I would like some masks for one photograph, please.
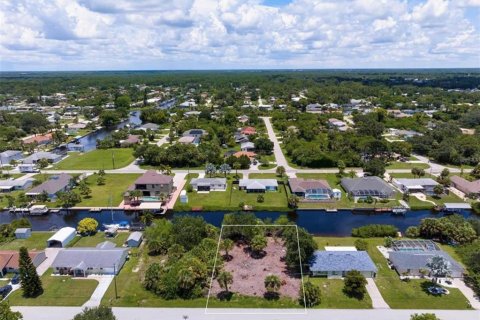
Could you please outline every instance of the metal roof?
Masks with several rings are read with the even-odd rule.
[[[72,234],[76,234],[76,229],[71,227],[64,227],[57,231],[54,235],[50,237],[47,241],[57,241],[62,242],[69,238]]]
[[[316,251],[313,256],[310,266],[310,270],[316,272],[339,271],[339,272],[355,270],[360,271],[366,271],[377,272],[377,269],[374,263],[371,259],[366,251]]]
[[[128,241],[132,240],[136,241],[140,241],[141,240],[143,236],[142,232],[141,232],[135,231],[137,232],[132,232],[129,236],[127,240]]]

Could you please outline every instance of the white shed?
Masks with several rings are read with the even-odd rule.
[[[183,203],[188,203],[188,196],[186,190],[182,190],[180,194],[180,202]]]
[[[141,243],[143,238],[143,234],[141,232],[135,231],[137,232],[132,232],[129,236],[126,242],[127,246],[130,247],[139,247]]]
[[[30,237],[31,235],[31,228],[19,228],[15,230],[15,235],[16,239],[26,239]]]
[[[71,227],[64,227],[59,230],[51,237],[47,240],[47,247],[66,247],[70,241],[72,241],[76,235],[76,229]]]

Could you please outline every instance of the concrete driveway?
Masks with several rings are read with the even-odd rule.
[[[46,260],[45,260],[36,268],[37,272],[40,276],[44,274],[52,264],[61,248],[46,248],[45,251],[46,256]]]
[[[84,307],[94,307],[99,306],[102,299],[105,293],[109,287],[113,280],[113,275],[92,275],[87,277],[87,279],[94,279],[98,281],[99,283],[96,288],[89,300],[82,306]]]
[[[375,309],[388,309],[390,308],[383,298],[376,285],[376,284],[372,278],[367,278],[367,285],[366,287],[367,291],[371,298],[372,302],[372,307]]]

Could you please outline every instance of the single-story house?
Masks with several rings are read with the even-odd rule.
[[[186,131],[181,135],[184,137],[194,137],[195,139],[193,143],[195,144],[199,144],[201,139],[203,136],[208,134],[205,130],[201,129],[191,129]]]
[[[194,143],[198,142],[198,138],[191,136],[183,136],[178,139],[178,143],[187,144],[196,144]]]
[[[26,144],[36,143],[40,145],[43,144],[47,144],[53,141],[52,134],[53,133],[46,133],[48,134],[41,135],[37,135],[25,138],[22,139],[23,143]]]
[[[145,131],[150,130],[154,131],[158,131],[160,127],[158,124],[151,123],[147,123],[138,127],[137,129]]]
[[[121,146],[124,147],[128,147],[133,145],[138,144],[141,142],[141,136],[137,135],[128,135],[127,139],[124,140],[120,142]]]
[[[149,201],[156,200],[153,198],[157,198],[157,201],[160,201],[160,195],[164,195],[167,196],[171,194],[174,188],[173,185],[173,177],[171,176],[160,174],[153,170],[148,170],[134,182],[134,184],[130,186],[124,196],[124,203],[128,205],[131,201],[130,192],[134,190],[138,190],[142,192],[142,197],[149,197]]]
[[[480,179],[475,181],[469,181],[461,177],[457,176],[453,176],[451,178],[450,177],[451,185],[462,192],[466,195],[471,195],[469,194],[476,196],[478,199],[480,196]]]
[[[43,159],[47,159],[49,163],[56,163],[60,161],[62,159],[62,155],[50,152],[46,152],[40,151],[42,152],[37,152],[23,159],[22,163],[25,164],[36,164],[39,160]]]
[[[27,189],[32,186],[34,179],[26,178],[28,179],[18,179],[0,180],[0,192],[10,192],[16,190],[23,190]]]
[[[196,107],[197,105],[194,99],[190,99],[190,100],[185,101],[177,106],[180,108],[185,108]]]
[[[248,136],[245,135],[239,132],[235,132],[237,133],[234,133],[234,138],[236,143],[241,143],[248,142],[249,140]]]
[[[57,198],[57,193],[66,191],[70,189],[73,185],[73,178],[70,174],[62,173],[60,174],[51,176],[47,181],[33,188],[26,193],[26,195],[32,197],[36,197],[44,193],[48,195],[49,199],[54,200]]]
[[[243,115],[238,117],[237,118],[239,122],[244,124],[245,123],[249,121],[249,117],[247,115]]]
[[[308,104],[306,107],[306,112],[309,113],[321,113],[323,110],[323,106],[317,103],[313,104]]]
[[[142,232],[141,232],[136,231],[131,233],[126,241],[126,245],[129,247],[139,247],[143,239],[143,235]]]
[[[326,180],[316,179],[310,179],[290,178],[288,181],[292,193],[302,198],[309,200],[330,200],[333,196],[333,192]]]
[[[427,266],[428,261],[435,256],[440,256],[449,262],[451,272],[450,277],[457,278],[461,278],[464,272],[463,267],[459,264],[449,255],[443,251],[418,251],[415,250],[411,251],[395,251],[389,252],[389,260],[399,275],[407,274],[410,276],[421,276],[422,274],[421,270],[425,270],[428,276],[429,269]]]
[[[18,239],[26,239],[30,237],[31,237],[31,228],[17,228],[14,233],[15,233],[15,238]]]
[[[248,193],[256,192],[257,193],[269,191],[277,191],[278,189],[278,183],[276,179],[240,179],[239,182],[239,188],[240,190],[244,190]]]
[[[256,133],[256,129],[254,127],[248,126],[249,127],[245,127],[240,130],[240,133],[248,136],[249,135],[257,134]]]
[[[92,274],[111,275],[117,275],[127,259],[128,253],[128,249],[124,248],[108,248],[104,249],[94,248],[67,248],[59,251],[55,259],[52,264],[53,271],[55,274],[66,275],[72,275],[76,277],[85,277]]]
[[[0,277],[3,277],[7,273],[12,272],[16,273],[19,272],[19,251],[9,250],[0,251]],[[37,267],[46,259],[45,251],[30,251],[28,252],[34,266]]]
[[[22,151],[16,150],[7,150],[5,151],[0,153],[0,160],[1,164],[6,165],[8,165],[12,160],[17,161],[23,158],[23,156]]]
[[[199,111],[187,111],[189,112],[185,112],[184,115],[186,117],[197,117],[202,113]]]
[[[392,183],[399,188],[402,192],[407,193],[414,193],[419,192],[423,193],[427,195],[434,195],[434,187],[439,184],[434,180],[430,178],[409,179],[405,179],[392,179]]]
[[[61,248],[65,247],[75,238],[76,234],[76,229],[71,227],[64,227],[59,230],[47,240],[47,247],[52,247]]]
[[[347,272],[354,270],[360,271],[365,278],[375,278],[377,271],[377,269],[374,263],[371,259],[366,251],[315,251],[309,268],[311,276],[321,276],[331,278],[341,278],[345,276]]]
[[[227,182],[226,178],[195,178],[197,179],[192,179],[190,183],[194,191],[225,191],[227,187]]]
[[[345,178],[341,179],[341,184],[349,196],[353,197],[356,202],[359,199],[364,199],[368,197],[368,196],[376,198],[387,199],[391,197],[395,194],[395,190],[386,182],[382,179],[375,176],[370,177],[352,178]]]
[[[242,143],[241,144],[241,151],[247,151],[245,152],[251,151],[255,151],[255,144],[252,142],[244,142]]]
[[[234,157],[238,158],[245,155],[246,156],[252,161],[255,159],[256,155],[256,153],[255,152],[247,151],[238,151],[233,154]]]

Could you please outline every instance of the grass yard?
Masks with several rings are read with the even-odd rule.
[[[102,169],[107,170],[123,168],[134,161],[133,150],[129,148],[116,148],[112,149],[98,149],[83,153],[73,152],[69,153],[69,156],[54,166],[54,169],[61,170],[98,170]],[[113,167],[113,159],[114,157],[115,167]]]
[[[30,250],[42,250],[46,248],[46,242],[55,232],[32,232],[32,236],[27,239],[15,239],[9,242],[4,243],[0,244],[0,250],[18,250],[23,246]]]
[[[276,173],[249,173],[248,177],[250,178],[248,179],[276,179],[278,180],[287,179],[286,174],[282,179],[281,177],[276,175]]]
[[[386,166],[386,169],[413,169],[411,168],[427,169],[431,167],[428,164],[424,163],[418,163],[400,162],[391,162],[390,164]]]
[[[391,207],[398,205],[399,194],[396,195],[396,199],[389,201],[385,203],[377,202],[377,204],[371,203],[356,203],[348,198],[344,190],[340,184],[340,178],[337,177],[335,173],[298,173],[297,176],[298,178],[311,179],[322,179],[326,180],[332,189],[336,188],[342,191],[342,195],[341,199],[334,202],[314,202],[304,203],[300,202],[298,206],[301,209],[338,209],[361,208],[371,208],[378,207],[376,208]]]
[[[412,179],[414,178],[418,178],[418,177],[413,175],[413,174],[409,172],[407,173],[387,173],[393,178],[408,178]],[[435,180],[436,178],[436,177],[427,173],[426,172],[425,176],[421,177],[422,178],[431,178]]]
[[[111,204],[113,206],[117,206],[122,202],[124,193],[127,189],[141,174],[105,174],[105,185],[97,185],[97,181],[98,175],[94,174],[86,178],[86,182],[89,186],[92,192],[89,198],[82,197],[82,201],[75,206],[82,207],[105,207],[110,206],[110,196],[112,197]]]
[[[412,280],[408,282],[401,281],[396,271],[389,268],[386,260],[375,246],[384,244],[384,238],[371,238],[366,240],[369,244],[368,253],[378,268],[378,272],[375,281],[383,297],[392,309],[467,309],[467,300],[459,290],[455,288],[448,288],[451,294],[438,297],[429,294],[423,289],[431,284],[428,280]],[[349,237],[315,237],[315,240],[318,244],[321,250],[327,245],[332,246],[352,246],[357,238]]]
[[[10,305],[17,306],[82,306],[91,296],[98,284],[97,280],[89,279],[74,279],[69,276],[51,276],[51,270],[50,270],[41,277],[44,290],[43,294],[35,298],[22,298],[22,290],[18,290],[11,294],[8,299]]]
[[[69,247],[94,247],[98,244],[105,241],[109,241],[115,243],[117,247],[121,247],[125,242],[129,236],[129,232],[119,232],[115,238],[105,237],[104,232],[97,232],[96,235],[83,237],[79,236],[75,237],[69,245]]]
[[[367,293],[362,300],[357,300],[359,299],[349,297],[343,293],[344,281],[341,279],[330,279],[324,278],[312,277],[305,281],[309,281],[319,286],[321,290],[321,303],[315,308],[342,309],[367,309],[372,308],[372,302],[370,297]]]

